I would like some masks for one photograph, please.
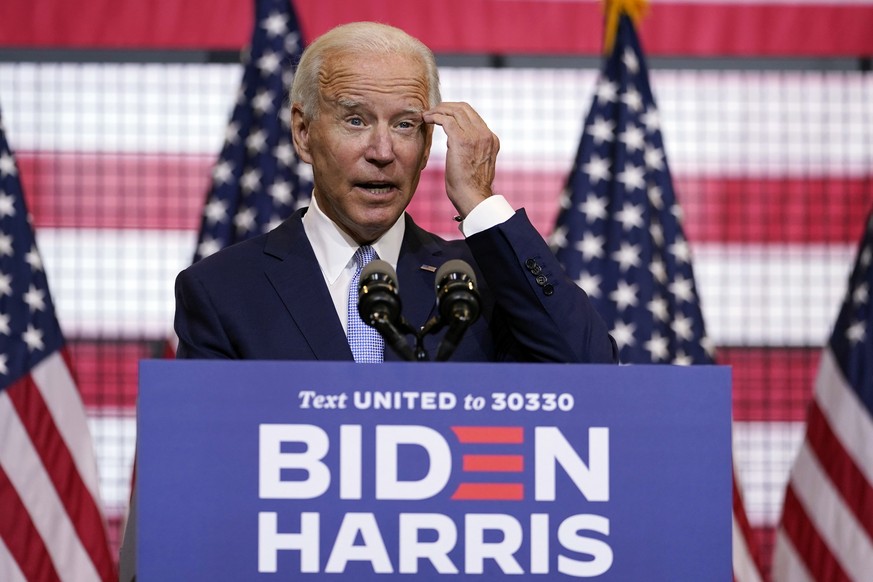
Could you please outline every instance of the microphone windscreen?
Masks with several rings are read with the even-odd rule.
[[[458,259],[454,259],[448,261],[439,267],[436,273],[435,280],[435,290],[438,290],[446,278],[452,276],[456,279],[466,275],[475,287],[477,283],[475,274],[470,264],[462,260]]]
[[[361,285],[362,284],[375,274],[380,275],[389,279],[395,288],[399,290],[399,286],[397,282],[397,277],[395,269],[386,261],[379,259],[374,259],[364,266],[361,272],[359,280]]]

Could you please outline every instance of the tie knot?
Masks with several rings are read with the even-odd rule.
[[[359,247],[355,254],[354,259],[358,270],[360,270],[376,257],[375,249],[369,245],[365,245],[360,247]]]

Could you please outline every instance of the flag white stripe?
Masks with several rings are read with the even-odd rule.
[[[1,536],[0,539],[0,580],[7,582],[28,582],[24,575],[21,571],[16,561],[9,551]]]
[[[77,471],[97,506],[101,508],[97,468],[91,437],[80,395],[60,352],[54,352],[31,370],[31,377],[39,390],[56,426],[70,453]]]
[[[738,523],[735,515],[732,515],[732,539],[733,547],[732,556],[734,580],[737,582],[761,582],[760,574],[750,553],[746,540]]]
[[[816,582],[810,575],[804,563],[799,557],[792,543],[782,528],[778,528],[776,532],[774,551],[774,559],[772,567],[772,579],[776,582]]]
[[[89,417],[88,422],[93,435],[98,458],[101,478],[101,494],[107,516],[119,516],[126,512],[130,495],[130,482],[132,475],[136,438],[136,418],[131,410],[125,415],[107,416],[105,410],[96,411],[97,416]]]
[[[87,151],[122,153],[207,153],[214,155],[220,150],[229,112],[238,90],[242,66],[229,64],[116,64],[50,63],[32,64],[0,63],[0,95],[8,139],[16,151],[47,150],[62,152]]]
[[[803,440],[805,423],[801,422],[736,422],[732,424],[733,438],[733,452],[738,486],[742,494],[748,520],[753,527],[777,525],[780,516],[790,470]]]
[[[832,350],[828,347],[823,353],[816,383],[815,399],[828,421],[829,426],[855,464],[865,477],[868,483],[873,485],[873,419],[857,395],[848,384],[834,357]]]
[[[791,481],[793,489],[813,525],[847,575],[854,580],[863,580],[868,578],[873,569],[873,544],[853,514],[847,507],[818,462],[808,444],[804,442],[791,473]]]
[[[873,119],[873,78],[860,72],[750,72],[657,70],[650,72],[674,175],[760,176],[864,175],[869,169],[869,149],[858,130],[857,119]],[[145,153],[185,153],[215,155],[220,149],[243,67],[226,64],[50,64],[0,63],[0,101],[4,106],[8,137],[18,151]],[[568,172],[573,162],[584,116],[591,102],[597,73],[594,69],[501,69],[446,67],[440,68],[442,93],[447,100],[472,102],[501,140],[501,166]],[[445,157],[445,134],[436,131],[431,159]],[[735,141],[711,136],[748,135],[740,148]],[[833,102],[844,94],[839,115],[833,113]],[[793,111],[791,119],[785,119],[784,111]]]
[[[797,346],[824,345],[830,333],[833,320],[845,292],[845,284],[852,267],[854,245],[774,244],[715,244],[706,243],[692,245],[694,270],[708,334],[718,346],[746,345],[790,347]],[[797,306],[805,306],[803,317],[798,315]]]
[[[843,294],[845,281],[851,268],[853,248],[848,245],[731,245],[700,244],[693,247],[695,272],[708,333],[716,345],[797,346],[824,345]],[[38,244],[47,270],[59,320],[68,339],[79,337],[164,338],[172,326],[174,306],[173,287],[176,274],[190,264],[196,242],[196,232],[184,230],[43,229],[37,231]],[[797,316],[796,305],[809,306],[803,318]]]
[[[7,393],[3,392],[0,396],[0,426],[4,427],[4,438],[0,443],[0,463],[25,507],[51,558],[57,572],[64,577],[65,582],[88,581],[99,580],[99,576],[76,531],[20,419],[17,414]]]
[[[149,231],[102,229],[39,229],[36,235],[51,287],[58,318],[68,340],[76,337],[157,338],[165,337],[172,328],[174,305],[174,280],[179,271],[190,265],[196,242],[197,231]]]

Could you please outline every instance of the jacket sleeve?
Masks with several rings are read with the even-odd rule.
[[[508,360],[572,363],[617,363],[617,347],[601,317],[596,311],[586,293],[569,278],[546,243],[530,222],[522,209],[506,222],[469,237],[466,241],[487,283],[494,300],[494,319],[501,318],[506,323],[501,328],[512,337],[496,339],[498,345],[503,346],[501,357]]]
[[[218,316],[218,312],[211,302],[208,290],[187,268],[177,276],[175,285],[176,307],[174,326],[179,343],[176,352],[177,359],[208,359],[237,358],[236,354]]]

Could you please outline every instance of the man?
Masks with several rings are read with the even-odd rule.
[[[224,250],[184,270],[177,279],[176,331],[179,338],[179,358],[350,360],[354,357],[347,340],[349,287],[356,271],[355,252],[365,244],[396,268],[404,315],[415,326],[423,324],[434,311],[434,271],[447,260],[460,258],[476,269],[482,297],[482,317],[470,328],[452,357],[457,361],[615,362],[615,352],[606,328],[583,291],[568,279],[522,211],[515,213],[502,196],[491,196],[499,141],[469,104],[440,102],[438,74],[433,55],[422,43],[396,28],[374,23],[356,23],[338,27],[311,43],[301,59],[291,91],[293,139],[300,158],[314,167],[313,203],[268,234]],[[411,200],[428,159],[435,124],[441,126],[447,136],[446,193],[458,213],[466,240],[448,242],[420,229],[404,211]],[[384,351],[385,360],[399,359],[391,350]],[[440,338],[429,338],[429,353]]]
[[[374,23],[354,23],[335,28],[309,45],[300,62],[291,91],[293,139],[300,158],[313,166],[314,187],[312,204],[269,233],[228,248],[187,268],[176,278],[176,328],[179,358],[217,358],[364,361],[349,345],[350,330],[361,323],[355,310],[348,310],[350,285],[355,295],[356,254],[360,246],[372,247],[378,256],[396,268],[404,315],[414,325],[422,324],[435,312],[434,281],[436,268],[450,259],[464,259],[476,269],[482,301],[482,316],[464,335],[451,359],[469,361],[616,362],[616,348],[584,292],[569,280],[523,212],[515,213],[503,198],[492,194],[499,140],[467,103],[441,103],[437,70],[433,54],[422,43],[396,28]],[[446,241],[419,228],[405,212],[428,160],[434,125],[440,125],[447,135],[446,192],[460,218],[465,241]],[[122,557],[122,580],[131,580],[135,561],[135,536],[125,535]],[[400,359],[392,351],[376,354],[375,361]],[[433,336],[425,346],[431,354],[442,336]],[[132,534],[136,519],[134,506],[126,531]]]

